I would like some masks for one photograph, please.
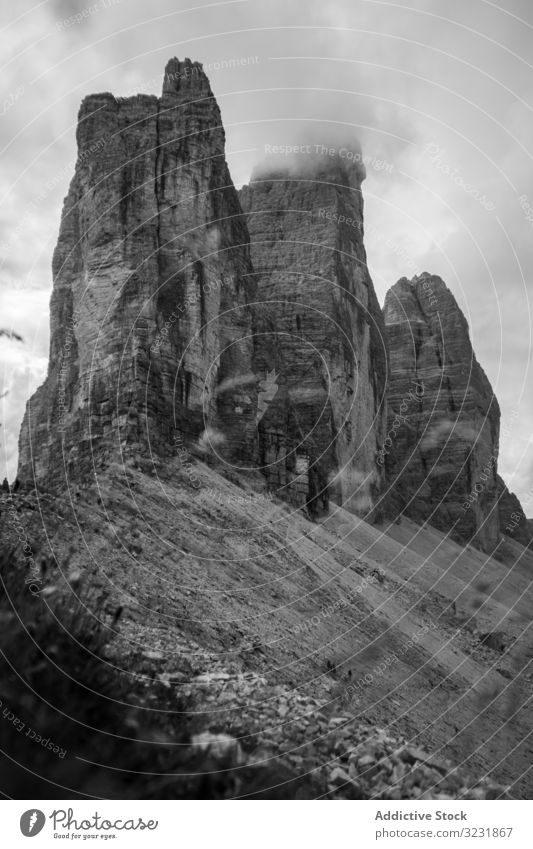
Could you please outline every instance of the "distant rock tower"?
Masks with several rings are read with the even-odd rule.
[[[499,447],[499,406],[489,381],[476,358],[470,342],[468,324],[453,295],[439,277],[425,273],[410,280],[402,278],[387,292],[384,309],[385,322],[390,358],[387,393],[388,403],[388,427],[380,458],[387,471],[387,499],[394,504],[393,512],[403,512],[416,521],[425,521],[462,541],[473,541],[485,550],[492,550],[499,540],[497,459]]]

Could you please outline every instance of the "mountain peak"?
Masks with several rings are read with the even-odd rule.
[[[212,93],[208,78],[203,69],[203,64],[197,61],[192,61],[188,58],[181,60],[176,57],[172,57],[166,64],[163,80],[162,93],[163,97],[181,94],[192,91],[212,97]]]

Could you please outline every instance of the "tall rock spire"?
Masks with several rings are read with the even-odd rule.
[[[304,155],[298,169],[259,171],[249,186],[242,188],[240,197],[247,219],[267,342],[276,355],[270,366],[275,369],[278,390],[260,424],[265,468],[268,478],[298,504],[303,500],[316,510],[326,506],[330,498],[363,515],[369,515],[378,500],[382,471],[375,461],[383,439],[386,418],[384,397],[386,361],[383,318],[367,267],[363,238],[362,164],[350,165],[338,157],[325,160],[311,151],[311,156]],[[275,328],[274,344],[269,340],[268,327]]]
[[[472,540],[481,547],[491,551],[499,540],[497,459],[499,447],[499,406],[489,381],[476,358],[471,344],[467,322],[452,293],[438,276],[425,273],[410,280],[402,278],[387,293],[384,308],[385,324],[390,355],[390,369],[388,379],[388,432],[381,451],[380,461],[386,467],[389,496],[397,512],[402,511],[416,521],[426,521],[462,541]]]
[[[247,229],[224,157],[224,136],[219,109],[200,64],[172,59],[165,69],[162,98],[144,95],[118,99],[109,93],[87,96],[80,107],[77,131],[78,160],[65,204],[53,264],[50,358],[47,380],[29,401],[20,437],[19,477],[22,481],[60,485],[72,474],[88,472],[96,458],[129,445],[148,445],[151,450],[168,450],[177,432],[193,440],[208,426],[222,427],[228,456],[236,446],[253,449],[256,409],[254,387],[241,388],[252,363],[251,312],[247,304],[253,291]],[[220,383],[234,388],[218,393]]]

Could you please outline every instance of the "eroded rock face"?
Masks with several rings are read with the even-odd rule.
[[[526,546],[533,540],[533,528],[530,522],[526,517],[521,502],[515,494],[510,492],[502,478],[498,475],[498,509],[500,528],[501,533],[509,536]]]
[[[172,59],[166,67],[162,97],[142,95],[119,99],[108,93],[88,96],[81,105],[77,130],[78,160],[63,211],[58,243],[53,258],[50,361],[46,382],[28,402],[20,439],[19,479],[51,484],[91,466],[91,452],[106,453],[126,444],[143,444],[156,451],[169,450],[177,439],[194,440],[207,426],[221,430],[225,441],[218,448],[228,458],[255,453],[256,390],[251,374],[253,342],[251,336],[252,317],[248,304],[253,292],[247,229],[224,156],[225,139],[220,113],[201,64]]]
[[[462,541],[471,540],[486,550],[492,549],[499,540],[497,459],[499,442],[499,406],[491,386],[472,349],[467,322],[450,291],[439,277],[424,273],[410,281],[404,277],[387,292],[384,313],[390,356],[388,387],[388,431],[380,459],[387,472],[388,500],[394,511],[402,512],[418,521],[425,521]]]
[[[375,459],[385,433],[385,349],[383,319],[367,267],[363,238],[363,202],[361,190],[364,168],[335,159],[326,164],[315,159],[296,172],[277,171],[259,174],[239,194],[247,219],[258,289],[256,369],[268,376],[271,396],[259,423],[262,458],[269,484],[296,503],[306,503],[313,511],[326,507],[330,498],[363,515],[369,515],[377,500],[383,474]]]
[[[53,264],[50,359],[47,381],[29,401],[20,437],[19,480],[57,488],[73,476],[87,476],[101,459],[130,447],[158,455],[207,445],[227,463],[262,471],[275,493],[316,513],[333,500],[368,518],[402,512],[489,548],[497,542],[500,523],[508,521],[516,506],[506,489],[497,508],[498,405],[488,381],[473,354],[466,321],[443,281],[429,275],[398,282],[387,295],[384,323],[367,267],[363,238],[362,168],[361,162],[316,157],[293,171],[262,172],[238,196],[227,169],[220,112],[200,64],[174,59],[167,64],[161,98],[144,95],[118,99],[107,93],[90,96],[82,102],[77,130],[78,162],[65,204]],[[390,348],[387,422],[385,401],[387,342]]]

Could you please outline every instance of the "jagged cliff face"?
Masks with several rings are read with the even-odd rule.
[[[497,481],[498,487],[498,512],[500,528],[501,533],[510,536],[526,547],[533,539],[533,528],[530,521],[526,518],[523,508],[518,498],[514,493],[510,492],[502,478],[498,475]]]
[[[226,441],[218,448],[229,457],[254,451],[256,400],[254,385],[249,385],[252,359],[251,312],[247,305],[253,289],[247,232],[224,156],[224,133],[218,108],[200,64],[173,60],[166,67],[162,98],[143,95],[118,99],[109,93],[86,97],[81,106],[77,130],[78,160],[63,212],[59,238],[53,261],[50,362],[46,381],[29,402],[21,434],[19,478],[49,483],[91,465],[91,454],[114,450],[124,444],[149,444],[152,451],[171,447],[178,433],[193,440],[208,426],[219,427]]]
[[[50,359],[47,381],[29,401],[20,437],[19,480],[52,488],[63,485],[71,476],[88,475],[99,462],[129,446],[149,454],[181,453],[202,438],[226,464],[261,470],[275,493],[316,513],[333,500],[368,518],[402,512],[491,549],[519,506],[496,476],[500,411],[491,388],[471,349],[466,320],[442,280],[428,275],[398,282],[387,295],[383,318],[367,268],[363,237],[362,166],[355,161],[313,158],[297,172],[262,173],[237,195],[227,168],[220,112],[200,64],[174,59],[167,64],[161,98],[143,95],[118,99],[107,93],[88,97],[82,102],[77,130],[78,162],[65,204],[53,264]],[[526,541],[527,522],[523,517],[513,528],[515,538]],[[387,345],[390,349],[387,392],[389,418],[385,409]]]
[[[253,269],[247,225],[224,158],[224,133],[219,110],[200,64],[174,59],[166,67],[162,98],[142,95],[118,99],[109,93],[87,97],[81,105],[77,132],[78,162],[65,204],[53,266],[50,363],[47,380],[29,402],[21,434],[19,476],[23,482],[57,486],[73,475],[86,475],[102,459],[129,446],[160,454],[215,432],[214,450],[226,461],[262,470],[276,494],[317,511],[333,497],[365,516],[378,497],[382,473],[375,456],[384,436],[385,358],[383,320],[366,265],[363,237],[362,166],[337,160],[324,167],[318,161],[298,177],[258,181],[240,193],[252,231]]]
[[[282,172],[259,176],[240,191],[241,203],[247,219],[258,289],[257,357],[259,370],[271,370],[272,395],[260,424],[263,466],[271,485],[297,503],[307,502],[310,507],[321,510],[331,498],[366,516],[376,502],[383,475],[375,460],[383,438],[385,422],[385,350],[383,320],[368,270],[363,242],[363,203],[360,183],[365,174],[361,167],[348,168],[338,159],[325,167],[315,161],[295,175]]]
[[[484,549],[491,549],[499,540],[497,464],[500,411],[489,381],[475,357],[470,341],[467,323],[452,294],[439,277],[424,274],[410,281],[403,277],[387,293],[384,309],[385,323],[390,355],[388,387],[388,432],[380,459],[387,471],[388,497],[394,508],[419,521],[426,521],[462,540],[472,540]]]

